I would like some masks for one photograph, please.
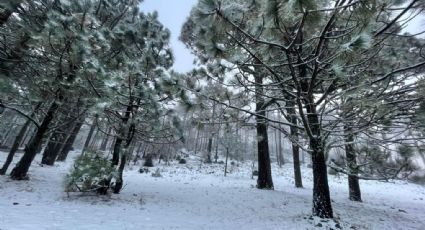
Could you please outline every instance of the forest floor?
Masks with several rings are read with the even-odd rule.
[[[273,164],[274,191],[255,189],[256,180],[251,178],[251,163],[247,162],[229,167],[230,174],[223,177],[223,164],[201,165],[199,160],[193,157],[184,165],[173,163],[169,166],[158,164],[151,171],[158,167],[163,177],[154,177],[149,173],[140,174],[138,170],[140,166],[129,166],[125,173],[125,187],[121,193],[104,196],[69,194],[63,192],[63,178],[73,164],[71,160],[65,163],[57,163],[54,167],[42,166],[38,155],[31,168],[29,181],[13,181],[7,176],[0,176],[0,230],[51,229],[100,229],[104,230],[115,229],[277,229],[406,229],[425,229],[425,187],[401,181],[386,182],[368,181],[360,181],[364,203],[352,202],[347,199],[347,181],[345,175],[329,176],[331,193],[335,216],[335,220],[327,221],[311,217],[312,199],[312,171],[306,167],[302,168],[304,188],[298,189],[294,187],[292,164],[285,164],[281,169]],[[5,161],[6,153],[0,152],[0,165]]]

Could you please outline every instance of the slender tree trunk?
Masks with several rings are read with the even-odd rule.
[[[229,149],[230,148],[226,147],[226,153],[225,164],[224,175],[226,178],[227,172],[228,159],[229,155]]]
[[[27,143],[28,142],[29,142],[28,138],[29,138],[33,135],[34,131],[31,127],[30,125],[29,128],[28,127],[27,131],[24,136],[21,142],[20,147],[24,147]]]
[[[71,133],[67,139],[59,154],[57,158],[57,161],[64,161],[66,160],[68,155],[71,150],[73,145],[80,130],[83,124],[84,124],[85,116],[82,116],[72,129]]]
[[[87,152],[87,147],[88,149],[90,143],[95,129],[96,129],[97,125],[97,122],[98,116],[96,113],[95,118],[92,125],[91,126],[87,137],[82,151],[82,153],[83,155],[86,150]]]
[[[361,192],[359,182],[357,167],[356,154],[354,148],[354,136],[351,132],[351,128],[347,126],[345,128],[345,148],[346,158],[348,169],[349,174],[348,177],[349,195],[349,199],[353,201],[357,201],[361,202],[362,201],[361,196]]]
[[[48,129],[50,124],[54,118],[55,113],[59,107],[58,103],[54,101],[51,105],[46,115],[41,124],[38,128],[37,131],[26,149],[24,154],[20,160],[13,169],[11,173],[11,178],[15,180],[21,180],[27,178],[27,173],[34,158],[37,152],[38,147],[40,146],[44,135]]]
[[[56,129],[50,137],[46,147],[44,150],[42,159],[41,163],[43,164],[52,166],[56,160],[57,157],[66,141],[68,135],[65,133],[70,132],[66,130],[72,130],[75,123],[76,122],[67,122],[68,118],[69,117],[62,117],[58,122],[60,127]]]
[[[128,148],[132,141],[134,135],[135,129],[135,124],[131,124],[127,133],[127,135],[123,153],[121,153],[124,134],[120,132],[117,137],[115,142],[112,163],[113,167],[118,165],[118,174],[115,185],[113,189],[113,193],[119,193],[123,186],[123,173],[125,165],[127,160]],[[129,102],[129,106],[127,106],[123,119],[122,118],[123,125],[127,125],[133,110],[133,105],[134,101],[130,96]],[[137,106],[139,106],[140,101],[138,101]]]
[[[258,171],[257,188],[262,189],[274,189],[273,180],[272,182],[271,166],[269,149],[268,142],[267,124],[265,119],[266,115],[265,107],[263,108],[264,104],[262,82],[263,84],[263,79],[261,75],[258,74],[254,76],[256,85],[255,87],[256,109],[256,121],[257,137],[258,159]]]
[[[300,164],[299,155],[299,147],[296,145],[298,144],[292,144],[293,158],[294,173],[295,187],[300,188],[304,187],[303,186],[302,181]]]
[[[214,162],[217,163],[218,159],[218,151],[219,141],[220,135],[221,125],[220,123],[217,131],[216,138],[215,154],[214,158]],[[222,121],[220,119],[220,122],[219,123]]]
[[[117,194],[118,193],[120,192],[123,186],[123,173],[125,165],[127,160],[128,150],[133,138],[135,130],[135,124],[131,124],[129,128],[129,129],[125,145],[124,146],[124,151],[121,155],[119,164],[118,169],[118,177],[116,181],[116,183],[113,189],[113,192]],[[117,150],[121,151],[121,145],[118,146],[119,149]],[[115,151],[114,154],[115,156]]]
[[[18,118],[16,115],[12,120],[10,126],[9,124],[9,128],[5,129],[7,130],[5,135],[3,137],[0,143],[0,147],[5,146],[6,146],[8,141],[7,141],[9,138],[10,133],[11,133],[13,129],[14,131],[14,127],[18,119]]]
[[[196,128],[197,132],[195,145],[194,154],[195,156],[197,154],[198,144],[199,140],[200,130],[198,126]]]
[[[279,129],[278,134],[278,147],[279,157],[279,161],[281,165],[280,166],[284,165],[285,164],[284,153],[283,155],[282,144],[282,133]],[[279,123],[279,127],[281,127],[280,125]]]
[[[111,134],[112,128],[113,127],[109,127],[107,133],[106,135],[105,133],[105,136],[102,141],[100,148],[101,151],[106,151],[107,146],[110,134]]]
[[[123,140],[122,138],[118,137],[117,137],[114,144],[113,153],[112,164],[113,166],[117,166],[119,163],[121,148]]]
[[[287,99],[287,112],[290,117],[290,123],[294,125],[290,127],[290,133],[292,140],[292,149],[294,173],[295,187],[299,188],[303,188],[302,181],[301,173],[300,160],[300,156],[298,143],[299,139],[298,134],[298,129],[295,127],[298,123],[295,108],[295,104],[293,100],[294,99]]]
[[[211,135],[208,140],[207,151],[207,159],[206,163],[212,163],[211,157],[212,145],[212,135]]]
[[[3,166],[0,170],[0,175],[5,175],[9,166],[12,161],[14,156],[20,145],[23,139],[24,141],[24,136],[27,132],[29,126],[30,127],[32,121],[29,118],[21,128],[18,134],[15,139],[11,149]],[[43,102],[39,102],[34,109],[30,116],[32,118],[34,117],[41,106]]]

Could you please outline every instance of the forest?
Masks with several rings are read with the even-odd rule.
[[[425,2],[421,0],[199,0],[186,15],[179,34],[173,34],[161,21],[161,11],[145,12],[143,0],[1,0],[0,5],[0,196],[0,229],[425,229]],[[174,65],[177,55],[170,40],[173,35],[195,56],[192,69],[186,72],[176,71]]]

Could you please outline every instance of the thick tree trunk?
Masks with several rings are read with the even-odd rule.
[[[32,121],[29,118],[21,128],[18,134],[15,139],[11,149],[3,166],[0,170],[0,175],[5,175],[9,166],[12,161],[14,156],[20,145],[20,144],[24,138],[24,137],[27,132],[29,126],[30,128],[30,125]],[[40,102],[39,102],[34,109],[34,110],[30,116],[32,118],[33,118],[40,107],[41,107],[42,103]]]
[[[56,160],[59,161],[64,161],[66,160],[68,155],[71,150],[73,145],[80,130],[84,122],[85,118],[85,116],[83,116],[75,125],[71,132],[71,133],[66,140],[64,145],[60,151],[58,156]]]
[[[361,202],[362,201],[361,196],[361,192],[359,182],[357,167],[356,155],[353,142],[354,142],[354,137],[349,127],[346,127],[345,132],[346,132],[345,141],[345,148],[346,158],[348,169],[349,174],[348,177],[349,195],[349,199],[353,201],[357,201]]]
[[[266,112],[264,107],[263,91],[262,84],[263,80],[261,75],[255,75],[255,79],[256,87],[255,85],[256,103],[256,121],[257,137],[258,159],[258,171],[257,188],[262,189],[274,189],[273,180],[272,182],[271,166],[269,149],[268,140],[267,125],[265,117],[266,117]]]
[[[310,129],[313,137],[309,137],[310,139],[310,148],[312,151],[313,182],[313,215],[323,218],[333,218],[333,212],[331,203],[330,194],[327,175],[327,167],[325,159],[324,144],[322,140],[319,120],[314,103],[311,103],[307,108],[307,116]]]
[[[59,107],[59,103],[53,102],[50,107],[46,115],[41,124],[38,128],[37,131],[27,147],[24,154],[20,160],[13,169],[11,173],[11,178],[15,180],[21,180],[27,178],[27,173],[34,158],[37,152],[38,147],[40,146],[44,135],[48,129],[50,124],[54,118],[55,113]]]

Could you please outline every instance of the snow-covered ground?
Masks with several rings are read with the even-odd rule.
[[[6,176],[0,176],[0,230],[48,229],[174,229],[339,229],[416,229],[425,229],[425,187],[400,181],[385,183],[374,181],[361,181],[364,203],[351,202],[347,198],[347,184],[345,176],[329,176],[334,210],[336,218],[332,221],[326,222],[310,217],[311,210],[312,182],[311,169],[303,168],[304,189],[295,189],[292,177],[292,165],[286,164],[282,169],[273,164],[274,191],[259,190],[255,188],[255,180],[251,179],[251,166],[248,162],[234,167],[227,177],[223,177],[223,165],[200,165],[198,160],[191,160],[185,165],[172,164],[171,166],[159,165],[162,177],[157,178],[147,174],[138,174],[138,166],[129,167],[125,174],[125,187],[121,194],[102,197],[72,194],[68,197],[63,191],[63,177],[68,172],[71,162],[57,164],[52,167],[40,166],[38,157],[30,169],[30,181],[12,181]],[[0,165],[4,160],[7,154],[0,152]]]

